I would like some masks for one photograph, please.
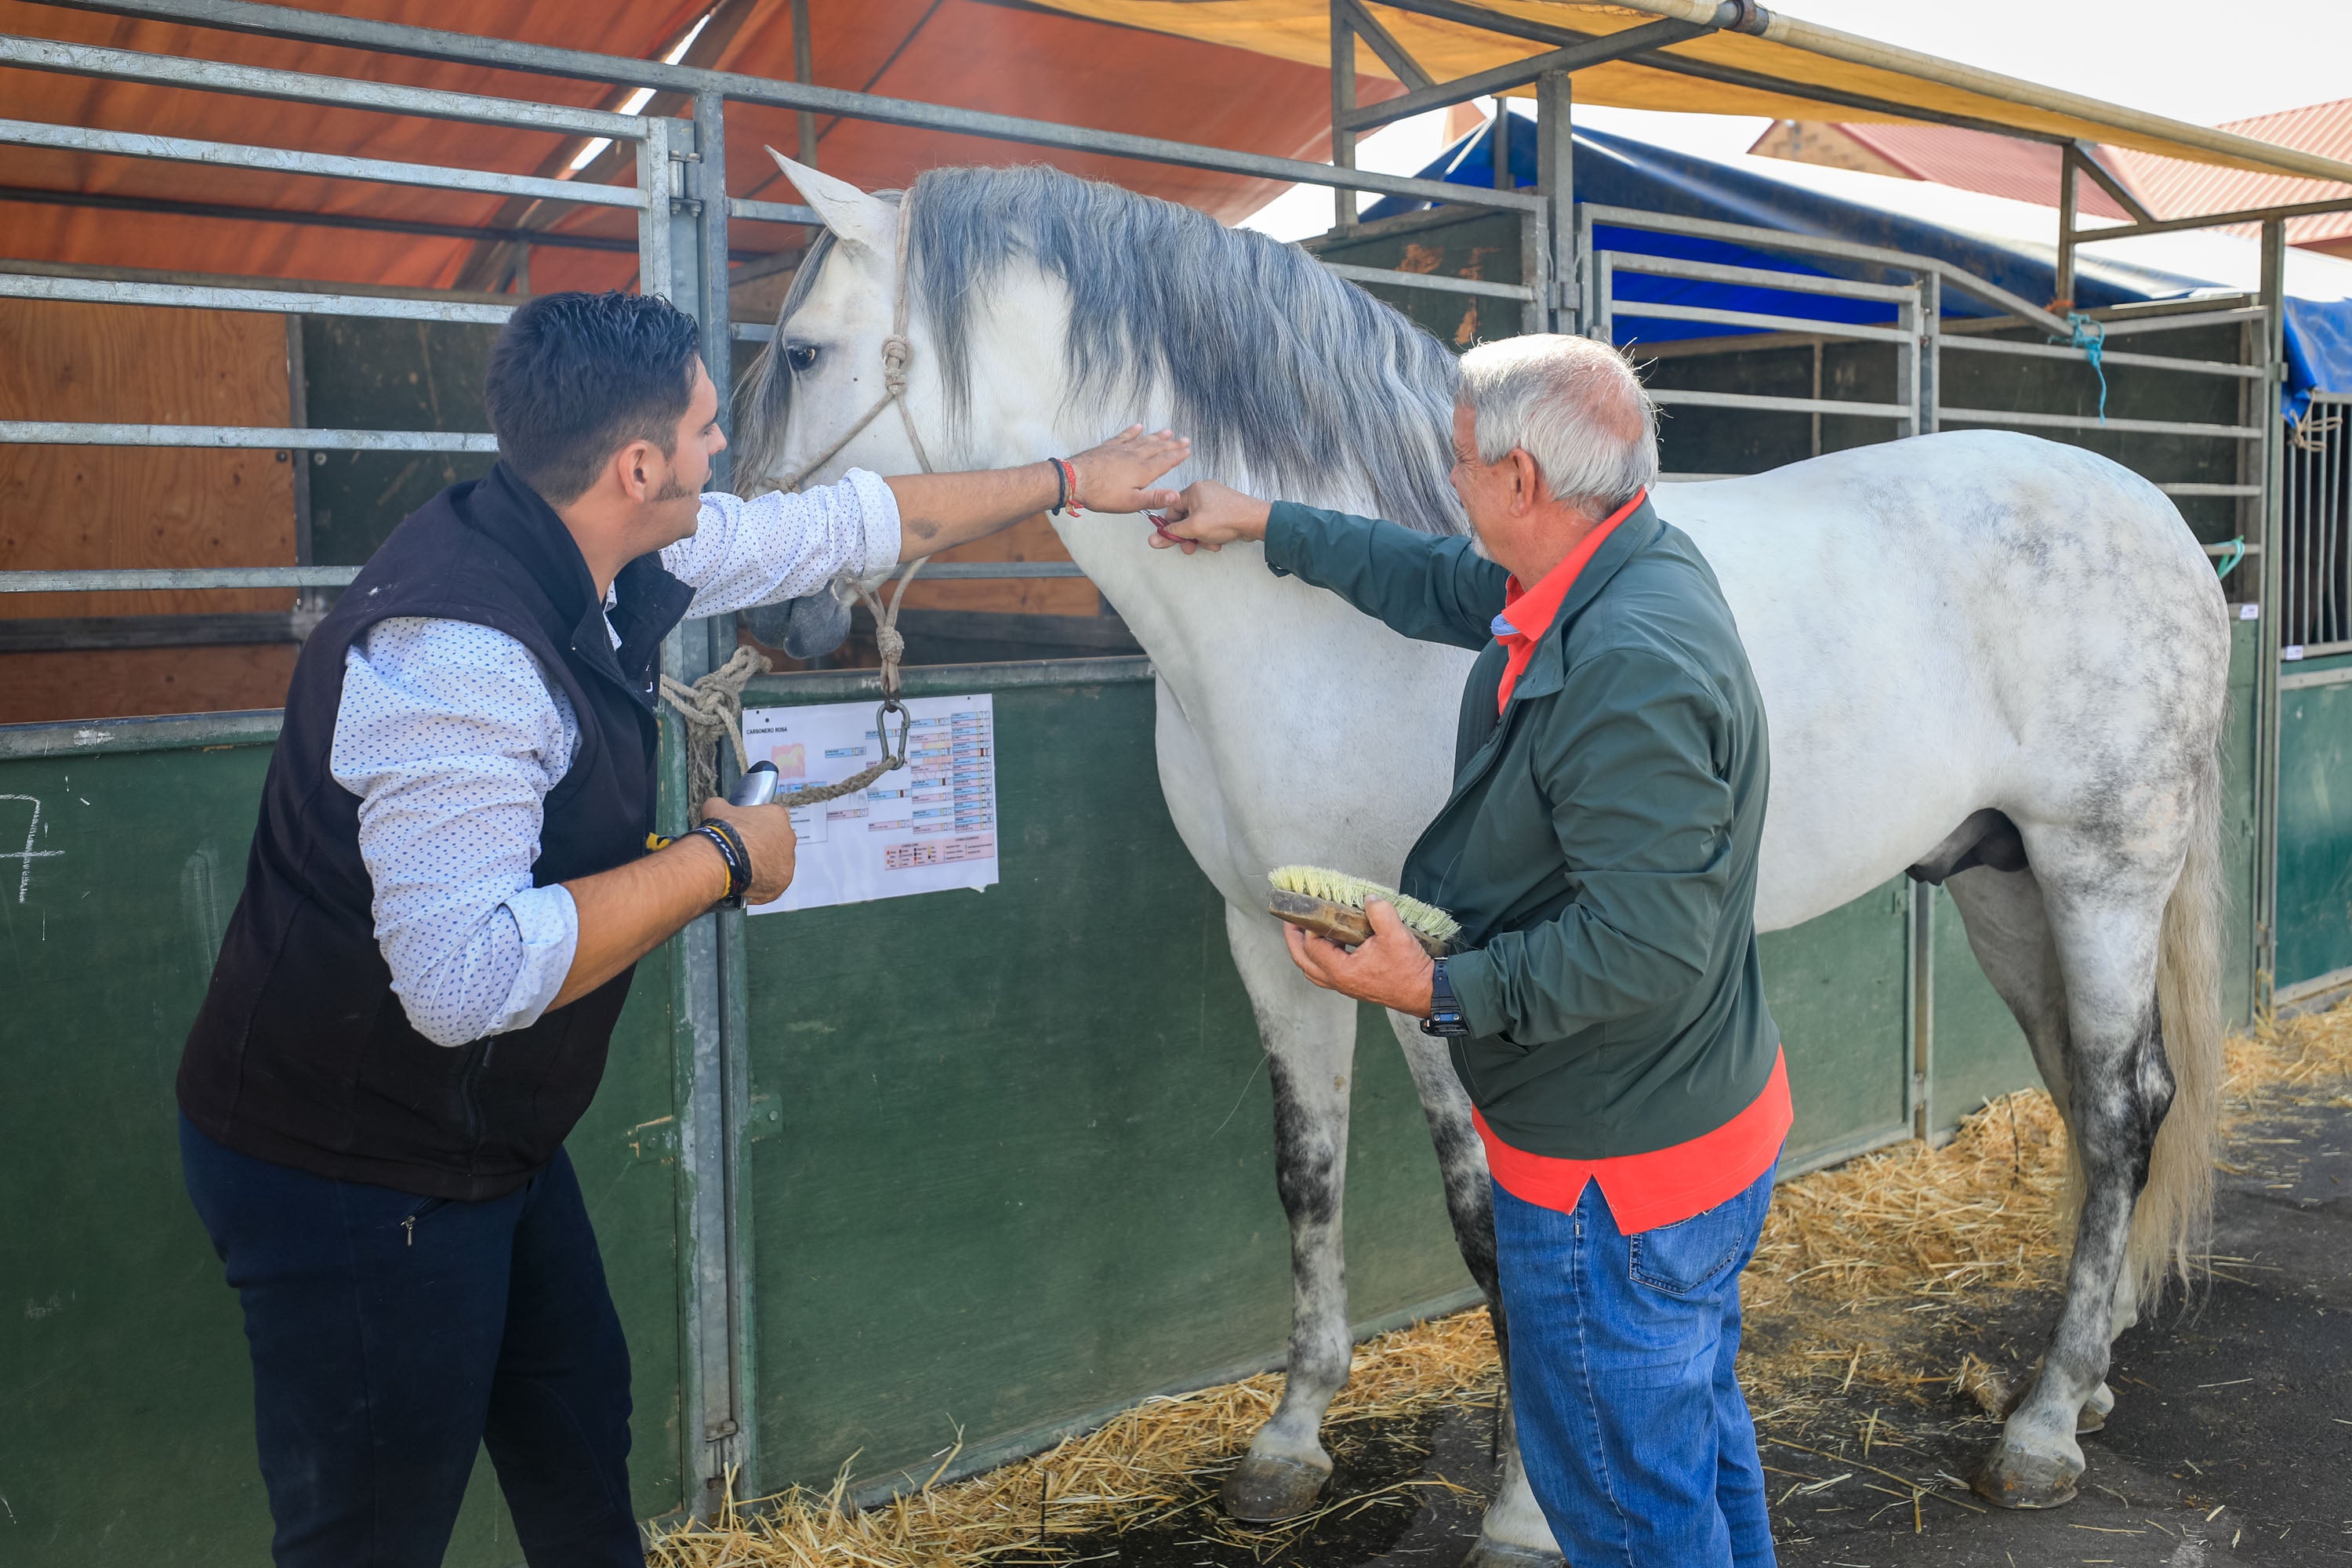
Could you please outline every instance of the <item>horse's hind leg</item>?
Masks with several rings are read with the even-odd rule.
[[[2056,1042],[2062,1100],[2083,1176],[2083,1204],[2060,1316],[2035,1384],[2014,1412],[1974,1485],[1984,1497],[2008,1507],[2046,1507],[2070,1500],[2084,1464],[2075,1435],[2086,1405],[2097,1407],[2107,1367],[2135,1205],[2147,1181],[2155,1139],[2173,1094],[2155,1004],[2159,931],[2178,865],[2117,864],[2114,851],[2054,837],[2030,845],[2042,913],[2061,978],[2063,1031]],[[2037,984],[2011,969],[2008,983],[2032,994]],[[2023,913],[2021,889],[2011,885],[2010,914]],[[2047,1026],[2036,1056],[2050,1049]]]
[[[1471,1120],[1471,1105],[1442,1042],[1421,1032],[1417,1021],[1394,1013],[1389,1015],[1416,1085],[1437,1156],[1450,1221],[1466,1268],[1486,1297],[1504,1366],[1508,1366],[1508,1328],[1499,1295],[1490,1178],[1483,1147]],[[1462,1568],[1532,1568],[1560,1563],[1562,1553],[1530,1489],[1519,1458],[1515,1424],[1506,1419],[1503,1474],[1497,1494],[1484,1516],[1480,1537]],[[1497,1396],[1507,1399],[1507,1387]]]
[[[2062,1117],[2068,1117],[2070,1034],[2064,980],[2039,883],[2031,868],[2011,872],[1979,866],[1955,875],[1945,884],[1961,915],[1971,949],[1981,970],[2015,1017]],[[2090,1395],[2077,1419],[2077,1433],[2098,1430],[2114,1406],[2113,1395],[2104,1383]],[[2112,1327],[2118,1332],[2135,1315],[2130,1270],[2126,1268],[2119,1284]]]
[[[1268,1522],[1295,1516],[1310,1507],[1333,1468],[1319,1440],[1320,1421],[1349,1373],[1353,1343],[1348,1312],[1341,1222],[1357,1004],[1316,987],[1298,973],[1287,953],[1277,922],[1228,907],[1226,924],[1232,951],[1253,1003],[1267,1056],[1273,1100],[1277,1188],[1289,1223],[1294,1298],[1283,1397],[1223,1487],[1226,1511],[1245,1521]]]

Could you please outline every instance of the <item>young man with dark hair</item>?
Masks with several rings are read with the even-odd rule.
[[[725,441],[693,321],[656,297],[567,294],[532,299],[500,333],[487,384],[501,458],[486,479],[452,485],[394,531],[307,642],[291,682],[246,878],[178,1076],[184,1165],[192,1198],[241,1298],[255,1373],[257,1436],[279,1564],[387,1568],[439,1563],[478,1447],[486,1446],[533,1568],[643,1563],[627,1485],[628,1358],[563,1140],[592,1100],[635,962],[722,899],[769,900],[791,882],[795,844],[786,808],[704,804],[704,827],[653,851],[659,644],[678,621],[807,594],[842,572],[866,574],[988,534],[1055,502],[1055,466],[886,479],[854,468],[834,486],[751,500],[700,491]],[[1148,486],[1186,456],[1182,440],[1135,428],[1069,460],[1089,509],[1129,512],[1175,500]]]

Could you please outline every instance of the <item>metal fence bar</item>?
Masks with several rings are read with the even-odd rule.
[[[721,71],[434,29],[243,0],[83,0],[80,8],[440,59],[691,94],[708,89],[737,101],[1224,173],[1523,212],[1539,210],[1545,198],[1536,193],[1499,190],[1371,173],[1297,160],[931,104]]]
[[[1365,267],[1326,261],[1321,264],[1332,274],[1356,282],[1452,293],[1486,296],[1524,301],[1536,300],[1538,291],[1526,286],[1468,279]]]
[[[1781,316],[1749,311],[1628,300],[1619,297],[1612,300],[1614,316],[1686,321],[1755,327],[1771,331],[1801,331],[1811,334],[1906,344],[1912,342],[1915,336],[1905,329]]]
[[[2119,351],[2104,351],[2102,363],[2259,381],[2264,373],[2257,366]],[[2027,342],[1948,333],[1942,342],[1945,348],[2087,363],[2087,352],[2063,344]]]
[[[2236,497],[2255,496],[2262,493],[2260,486],[2248,484],[2180,482],[2158,484],[2156,488],[2169,497]]]
[[[1650,395],[1656,404],[1842,415],[1913,420],[1916,412],[1910,403],[1883,403],[1651,387]]]
[[[1947,407],[1941,411],[1946,419],[1972,424],[2011,425],[2084,430],[2157,434],[2257,441],[2265,435],[2260,427],[2115,417],[2102,420],[2096,416]]]
[[[449,120],[633,142],[642,134],[643,119],[610,111],[477,95],[30,37],[0,35],[0,66]]]
[[[2103,324],[2107,338],[2151,332],[2179,331],[2197,327],[2259,321],[2263,314],[2260,309],[2252,307],[2204,311],[2189,311],[2143,318],[2126,318],[2105,321]]]
[[[822,226],[823,220],[814,208],[800,205],[730,197],[725,205],[730,217],[751,221],[763,221]]]
[[[346,586],[361,570],[355,566],[280,566],[271,567],[182,568],[32,571],[0,571],[0,593],[154,591],[159,590],[324,587]]]
[[[2071,336],[2072,328],[2062,318],[1949,263],[1889,248],[1835,240],[1745,225],[1649,213],[1620,207],[1592,206],[1584,209],[1588,223],[1721,239],[1768,249],[1832,257],[1881,265],[1908,272],[1935,271],[1950,286],[1992,304],[2007,313],[2060,336]]]
[[[12,120],[0,120],[0,143],[51,148],[63,151],[145,158],[488,194],[530,195],[540,199],[633,208],[641,205],[638,192],[627,188],[475,170]]]
[[[488,324],[503,323],[511,314],[515,306],[365,295],[337,295],[278,289],[110,280],[0,272],[0,298],[354,317],[366,317]]]
[[[1756,286],[1784,290],[1902,303],[1916,300],[1916,291],[1909,286],[1875,284],[1847,279],[1783,272],[1771,269],[1626,252],[1612,253],[1618,270],[1696,279]]]
[[[50,421],[0,421],[0,444],[90,445],[168,447],[280,448],[302,450],[496,452],[496,437],[490,434],[118,424]]]

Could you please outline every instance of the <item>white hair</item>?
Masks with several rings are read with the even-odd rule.
[[[1555,500],[1600,517],[1614,510],[1656,479],[1658,468],[1654,405],[1625,357],[1612,346],[1590,339],[1555,334],[1528,334],[1477,345],[1461,359],[1461,400],[1471,411],[1478,458],[1490,465],[1519,447],[1532,458]]]

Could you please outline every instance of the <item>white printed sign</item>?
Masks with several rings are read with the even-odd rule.
[[[792,811],[799,840],[794,882],[781,898],[750,910],[754,913],[808,909],[952,889],[983,889],[1000,880],[991,695],[908,699],[908,765],[877,778],[866,790]],[[875,701],[744,710],[741,722],[750,762],[772,761],[780,773],[779,800],[789,804],[793,791],[834,784],[866,768],[882,754]]]

